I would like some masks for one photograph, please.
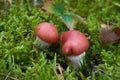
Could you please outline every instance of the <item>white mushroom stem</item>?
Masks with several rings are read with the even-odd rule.
[[[68,59],[69,59],[71,64],[74,69],[78,69],[81,65],[82,62],[83,64],[83,59],[85,56],[85,52],[81,53],[80,55],[74,56],[69,56]]]
[[[37,44],[40,44],[41,49],[42,48],[48,48],[50,45],[51,44],[44,41],[37,37],[39,36],[36,36],[36,37],[36,41],[40,43]]]

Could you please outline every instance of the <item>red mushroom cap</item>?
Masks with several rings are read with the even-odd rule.
[[[35,29],[35,34],[42,40],[48,43],[55,43],[58,39],[58,32],[56,26],[50,23],[46,22],[43,22],[39,24],[38,25]]]
[[[61,36],[60,41],[62,44],[62,52],[67,55],[70,56],[74,55],[75,56],[76,56],[82,53],[87,50],[89,46],[89,42],[86,36],[82,33],[76,30],[69,30],[71,31],[64,32]]]

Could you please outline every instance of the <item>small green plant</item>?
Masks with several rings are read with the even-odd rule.
[[[79,20],[83,22],[85,24],[87,24],[86,20],[85,22],[84,19],[80,16],[75,14],[67,11],[66,10],[63,4],[59,2],[49,1],[48,1],[44,3],[43,8],[47,13],[55,14],[56,16],[60,18],[62,22],[66,25],[69,30],[73,30],[75,28],[78,21]]]

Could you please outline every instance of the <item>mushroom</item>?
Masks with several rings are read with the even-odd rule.
[[[46,22],[41,22],[43,23],[38,24],[35,29],[36,39],[38,42],[38,39],[41,45],[39,46],[42,48],[50,46],[49,45],[54,43],[57,42],[58,38],[58,32],[56,26],[50,23]]]
[[[69,59],[71,63],[73,68],[75,68],[75,69],[79,67],[80,66],[80,62],[83,62],[83,57],[85,56],[85,52],[89,47],[89,42],[86,36],[82,33],[76,30],[71,30],[66,32],[65,32],[61,35],[60,40],[60,41],[62,45],[62,53],[67,56],[68,56],[68,61]]]

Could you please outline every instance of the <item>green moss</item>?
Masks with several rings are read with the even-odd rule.
[[[59,36],[63,32],[68,30],[64,24],[62,22],[57,16],[51,14],[47,14],[42,11],[40,7],[36,7],[35,5],[31,5],[31,1],[27,0],[26,2],[24,1],[18,2],[13,1],[13,5],[11,6],[7,3],[1,4],[4,6],[0,6],[0,79],[7,79],[11,77],[18,78],[20,80],[52,80],[56,80],[59,78],[54,74],[54,69],[56,69],[56,63],[60,63],[65,70],[63,74],[63,75],[66,80],[71,80],[69,79],[76,80],[80,79],[85,80],[85,79],[102,80],[119,80],[120,78],[119,76],[120,72],[119,73],[120,67],[120,44],[115,45],[111,44],[106,47],[104,47],[101,43],[100,36],[99,32],[101,23],[113,22],[117,23],[116,27],[119,27],[120,21],[120,12],[119,14],[120,7],[115,5],[114,3],[118,3],[117,1],[107,0],[91,0],[93,1],[87,0],[75,0],[77,1],[70,0],[66,0],[60,1],[65,5],[67,11],[73,12],[83,17],[84,17],[88,24],[86,25],[79,21],[76,27],[76,30],[78,30],[86,34],[89,38],[90,43],[90,47],[86,55],[85,61],[82,68],[78,71],[76,71],[72,69],[68,66],[66,58],[61,53],[61,48],[59,44],[52,45],[49,49],[46,49],[42,51],[38,51],[34,46],[33,43],[35,39],[34,29],[37,24],[41,22],[50,22],[56,25],[57,28],[59,32]],[[61,77],[62,79],[62,75],[58,74],[60,79]],[[9,75],[10,77],[6,77]],[[4,74],[6,75],[1,75]]]

